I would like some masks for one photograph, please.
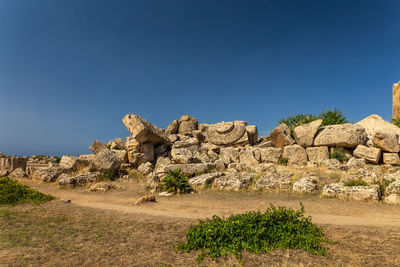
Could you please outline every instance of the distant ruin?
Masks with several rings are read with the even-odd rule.
[[[393,111],[392,118],[395,119],[399,119],[400,117],[400,80],[398,83],[394,83],[393,86],[392,100],[393,102]]]

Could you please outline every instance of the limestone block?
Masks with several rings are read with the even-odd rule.
[[[294,128],[294,136],[297,144],[303,147],[309,147],[313,145],[314,138],[318,130],[318,129],[322,123],[322,119],[319,119],[303,125],[298,126]]]
[[[399,154],[397,153],[388,153],[384,152],[383,155],[383,162],[386,164],[396,165],[400,165],[400,161]]]
[[[381,149],[373,147],[369,147],[362,145],[358,145],[356,149],[354,150],[353,154],[354,156],[359,158],[363,158],[367,161],[376,164],[378,164],[380,160],[381,156]]]
[[[349,123],[347,124],[332,125],[320,128],[314,140],[314,146],[331,146],[335,147],[338,146],[346,148],[354,148],[361,144],[365,143],[367,136],[364,128],[358,125],[354,125]]]
[[[292,138],[290,128],[285,124],[283,123],[278,126],[267,136],[267,140],[271,141],[276,148],[282,148],[286,146],[294,144],[295,142]]]
[[[318,147],[308,147],[307,146],[306,151],[308,158],[308,160],[312,162],[316,162],[319,163],[325,160],[329,159],[329,155],[328,148],[327,146],[322,146]]]
[[[291,164],[299,164],[303,163],[307,161],[307,155],[306,150],[302,147],[296,144],[295,145],[285,146],[283,152],[283,157],[288,159],[288,163]]]

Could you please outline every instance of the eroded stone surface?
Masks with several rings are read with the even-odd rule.
[[[378,189],[378,185],[364,186],[344,186],[344,184],[340,182],[341,183],[335,183],[324,186],[323,191],[323,196],[339,198],[340,199],[349,199],[363,201],[378,201],[379,199]]]
[[[318,130],[318,129],[322,123],[322,119],[319,119],[303,125],[298,126],[294,128],[294,136],[297,144],[303,147],[309,147],[313,145],[314,138]]]
[[[221,122],[213,125],[209,125],[207,132],[207,138],[210,143],[217,145],[227,146],[232,145],[236,142],[245,134],[246,130],[247,123],[242,121],[235,121],[233,122]]]
[[[365,143],[367,136],[364,128],[358,125],[354,125],[349,123],[347,124],[332,125],[320,128],[314,140],[314,146],[331,146],[335,147],[337,146],[347,148],[354,148],[361,144]]]

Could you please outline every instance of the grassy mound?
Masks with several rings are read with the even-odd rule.
[[[29,187],[7,177],[2,177],[4,178],[0,178],[0,205],[12,205],[29,202],[37,203],[41,203],[47,201],[53,200],[54,197],[44,194],[32,189]]]
[[[256,253],[261,253],[279,249],[296,248],[305,250],[313,254],[326,255],[326,248],[321,245],[321,242],[328,242],[324,235],[323,230],[311,222],[311,217],[304,217],[304,206],[301,204],[300,210],[294,210],[283,207],[276,208],[271,205],[265,213],[257,212],[249,212],[237,215],[232,215],[227,218],[222,218],[215,216],[204,221],[200,220],[198,224],[191,226],[186,235],[187,243],[180,243],[176,249],[187,252],[200,249],[202,250],[198,259],[200,263],[206,254],[212,258],[216,258],[230,254],[235,256],[240,262],[242,251],[246,251]]]

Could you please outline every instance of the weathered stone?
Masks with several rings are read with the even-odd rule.
[[[17,168],[8,175],[9,178],[23,178],[27,177],[25,171],[21,168]]]
[[[154,148],[153,144],[149,143],[144,143],[140,145],[140,149],[139,152],[143,154],[144,159],[146,162],[149,161],[153,161],[155,153],[154,152]]]
[[[239,155],[240,149],[236,148],[228,147],[226,148],[221,148],[220,153],[220,157],[223,161],[225,165],[229,165],[231,163],[239,163],[240,161]]]
[[[279,148],[268,147],[266,148],[260,148],[261,157],[261,161],[267,163],[278,163],[279,159],[280,158],[282,154],[282,150]]]
[[[352,157],[347,163],[346,165],[350,168],[352,169],[356,169],[365,168],[366,164],[365,160],[364,158],[360,158]]]
[[[167,151],[168,149],[168,148],[165,144],[161,144],[163,145],[160,145],[156,147],[154,147],[154,153],[155,155],[159,155]]]
[[[340,170],[344,171],[348,169],[349,168],[345,165],[344,165],[338,160],[334,158],[332,159],[328,159],[321,162],[321,165],[326,167],[330,170],[336,170],[334,171]]]
[[[26,169],[28,158],[26,157],[21,157],[9,156],[5,156],[3,155],[0,159],[0,170],[6,170],[10,173],[18,168],[21,168],[24,172]]]
[[[390,184],[389,185],[386,189],[386,193],[387,195],[396,194],[400,194],[400,180],[397,180],[395,181]]]
[[[143,196],[137,200],[136,199],[135,205],[142,204],[140,203],[153,202],[157,202],[155,196],[150,195],[146,195],[144,196]]]
[[[274,163],[261,163],[256,166],[255,166],[254,170],[259,173],[259,172],[263,172],[268,171],[272,172],[276,171],[276,169]]]
[[[196,130],[197,130],[197,125],[194,121],[188,120],[190,121],[183,121],[179,123],[179,130],[178,132],[179,134],[188,135],[192,136],[192,132]]]
[[[42,168],[38,168],[29,176],[33,179],[40,180],[44,182],[55,182],[63,172],[63,169],[59,167],[55,166],[51,166],[53,167]]]
[[[122,163],[128,163],[128,158],[127,151],[125,150],[113,150],[115,149],[111,150],[111,152],[112,152],[119,157]]]
[[[226,170],[226,167],[222,159],[219,159],[215,161],[216,169],[217,171],[221,171],[221,172]]]
[[[208,161],[208,157],[206,153],[201,153],[199,149],[199,144],[196,138],[190,138],[188,139],[183,141],[179,141],[175,142],[173,146],[172,145],[171,155],[174,162],[183,164],[188,163],[199,163],[204,161]]]
[[[75,186],[83,186],[96,182],[99,176],[101,176],[101,173],[97,172],[92,172],[88,173],[82,174],[72,177],[67,176],[59,179],[58,182],[59,182],[59,186],[63,187],[70,186],[74,187]],[[102,153],[101,151],[99,154]]]
[[[107,182],[98,182],[100,183],[95,183],[90,186],[89,191],[94,192],[106,192],[111,191],[117,189],[117,186],[115,184]]]
[[[353,154],[354,156],[359,158],[363,158],[367,161],[376,164],[378,164],[380,160],[381,156],[381,149],[373,147],[369,147],[362,145],[358,145],[356,149],[354,150]]]
[[[273,145],[272,141],[263,141],[256,146],[259,148],[266,148],[273,147]]]
[[[400,81],[397,83],[393,83],[392,99],[393,103],[393,111],[392,116],[395,120],[396,119],[400,118]]]
[[[172,134],[168,135],[168,138],[171,143],[174,143],[179,140],[178,135],[176,134]]]
[[[196,187],[204,187],[213,183],[215,179],[225,175],[225,173],[221,172],[216,172],[214,173],[208,173],[196,176],[190,179],[189,182],[190,185]]]
[[[178,134],[179,124],[178,120],[175,120],[171,122],[168,126],[166,130],[166,134],[168,135],[173,134],[177,134],[177,132]]]
[[[93,154],[83,154],[79,156],[79,159],[89,161],[91,161],[95,159],[95,155]]]
[[[396,165],[400,165],[400,161],[399,154],[397,153],[388,153],[384,152],[383,155],[383,162],[386,164]]]
[[[134,114],[127,114],[122,120],[124,124],[132,135],[133,138],[137,140],[141,144],[146,143],[150,143],[154,145],[165,144],[169,145],[171,144],[168,138],[164,132],[159,128],[155,126],[138,115]]]
[[[221,176],[215,179],[213,183],[213,188],[228,190],[238,191],[242,189],[247,188],[251,183],[255,176],[255,174],[251,173],[242,173],[240,174],[227,174],[223,176]]]
[[[88,148],[95,154],[96,154],[102,151],[107,150],[107,149],[106,145],[97,140]]]
[[[244,165],[246,164],[236,163],[230,163],[227,167],[227,171],[230,172],[240,172],[244,171],[248,169],[248,166]]]
[[[358,125],[354,125],[349,123],[345,124],[332,125],[320,128],[314,140],[314,146],[338,146],[346,148],[354,148],[361,144],[365,143],[367,135],[363,127]]]
[[[306,150],[302,147],[296,144],[295,145],[285,146],[283,152],[283,157],[288,159],[288,163],[291,164],[301,164],[306,162],[307,160],[307,155]]]
[[[310,176],[308,177],[304,177],[296,181],[293,185],[293,191],[298,192],[306,193],[310,193],[315,192],[319,190],[319,185],[318,187],[319,181],[320,180],[316,177],[314,176]]]
[[[216,145],[227,146],[232,145],[240,139],[246,132],[246,127],[247,123],[243,121],[236,121],[232,122],[221,122],[213,125],[209,125],[209,126],[206,132],[207,140],[211,143]]]
[[[258,137],[258,133],[257,126],[253,125],[249,125],[245,127],[248,135],[248,138],[250,145],[255,145],[257,143]]]
[[[125,145],[123,139],[124,138],[116,138],[112,140],[107,143],[107,147],[112,150],[125,150]]]
[[[335,183],[324,186],[322,195],[328,197],[333,197],[341,199],[349,199],[363,201],[379,201],[378,185],[364,186],[344,186],[344,184],[340,182],[341,183]]]
[[[66,170],[66,171],[73,172],[81,173],[90,171],[92,167],[91,162],[93,161],[84,159],[77,157],[67,155],[62,157],[60,163],[60,167]],[[102,151],[107,151],[111,153],[108,149]]]
[[[385,203],[389,204],[393,204],[397,205],[400,204],[400,195],[396,194],[391,194],[385,198],[384,201]]]
[[[120,166],[122,162],[121,158],[117,155],[111,151],[107,150],[106,150],[96,154],[96,158],[93,161],[93,169],[100,172],[113,171],[119,169]]]
[[[399,135],[392,131],[385,131],[377,130],[373,136],[372,138],[372,142],[373,146],[380,148],[384,151],[389,152],[398,153],[400,150],[399,139]]]
[[[268,172],[262,175],[255,185],[255,189],[262,190],[290,190],[291,188],[291,184],[293,173],[291,172],[281,171],[277,171],[279,172]]]
[[[7,176],[9,172],[7,171],[9,170],[0,170],[0,178],[5,177]]]
[[[248,166],[256,166],[259,164],[259,160],[256,159],[254,152],[252,149],[245,149],[239,152],[239,160],[241,164],[244,164]]]
[[[201,143],[201,149],[206,150],[210,150],[214,152],[219,154],[221,149],[221,147],[215,145],[210,143]]]
[[[318,129],[322,123],[322,119],[319,119],[306,124],[301,125],[294,128],[294,136],[297,144],[303,147],[309,147],[313,145],[314,138],[318,130]]]
[[[322,146],[318,147],[308,147],[307,146],[306,151],[308,158],[308,160],[312,162],[315,162],[319,163],[325,160],[329,159],[329,154],[328,147],[326,146]]]
[[[182,173],[188,176],[192,176],[199,173],[204,173],[216,167],[214,166],[216,165],[209,163],[192,163],[188,164],[175,164],[167,165],[163,167],[163,170],[159,169],[158,168],[158,172],[163,173],[168,173],[169,170],[175,170],[180,169]]]
[[[359,125],[363,127],[366,131],[368,138],[368,139],[373,140],[373,138],[376,132],[390,133],[394,133],[400,136],[400,128],[389,122],[382,119],[380,116],[374,114],[356,123],[356,125]]]
[[[286,146],[294,144],[295,142],[292,138],[290,128],[285,124],[283,123],[278,126],[267,136],[267,140],[271,141],[276,148],[283,148]]]
[[[142,172],[145,176],[150,175],[148,174],[152,173],[153,169],[152,163],[148,162],[144,163],[143,163],[138,167],[138,171]]]
[[[179,118],[179,123],[181,123],[185,121],[191,121],[195,122],[196,126],[198,123],[198,122],[193,116],[189,115],[182,115],[180,119]]]

